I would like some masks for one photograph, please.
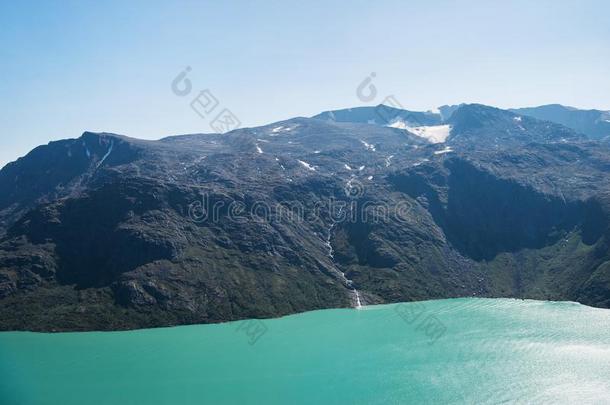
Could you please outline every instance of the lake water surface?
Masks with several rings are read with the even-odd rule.
[[[249,404],[364,404],[441,403],[494,404],[500,403],[565,404],[610,404],[610,311],[583,306],[579,304],[498,299],[452,299],[365,307],[359,310],[344,309],[316,311],[278,319],[122,332],[46,334],[13,332],[0,334],[0,404]]]

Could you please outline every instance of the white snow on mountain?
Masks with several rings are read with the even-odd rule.
[[[416,167],[426,162],[429,162],[429,159],[422,159],[422,160],[412,165],[414,167]]]
[[[426,139],[432,143],[441,143],[445,142],[447,138],[450,134],[452,128],[451,125],[420,126],[411,126],[408,122],[398,119],[387,125],[389,127],[401,129],[405,130],[418,136]]]
[[[98,164],[97,164],[96,168],[98,168],[103,164],[113,151],[114,141],[113,142],[111,139],[109,148],[106,153],[102,158]]]
[[[374,152],[376,149],[374,145],[370,144],[363,140],[360,140],[360,141],[366,148],[367,149]]]
[[[314,171],[316,170],[314,166],[313,166],[308,163],[301,160],[298,160],[299,163],[303,166],[309,170]]]
[[[282,126],[278,126],[274,128],[271,129],[272,136],[276,136],[282,133],[291,131],[298,127],[298,124],[290,127]]]
[[[434,153],[435,155],[439,155],[448,153],[453,152],[453,149],[450,147],[448,146],[443,149],[444,150],[435,151]]]

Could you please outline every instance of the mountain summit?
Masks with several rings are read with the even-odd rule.
[[[441,108],[442,114],[407,111],[384,106],[364,107],[324,112],[312,118],[295,118],[255,128],[240,129],[224,134],[195,134],[145,141],[107,133],[91,133],[39,147],[0,170],[0,330],[111,330],[270,317],[323,308],[465,296],[572,300],[599,307],[610,307],[610,185],[610,145],[575,128],[519,113],[476,104]]]

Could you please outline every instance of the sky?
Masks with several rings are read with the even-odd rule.
[[[196,114],[189,104],[205,90],[216,99],[214,114],[228,108],[244,127],[261,125],[297,116],[311,116],[325,110],[379,104],[388,96],[394,96],[406,110],[428,110],[444,104],[476,102],[505,108],[558,103],[577,107],[610,110],[610,1],[358,1],[292,1],[92,1],[0,1],[0,167],[36,147],[54,140],[79,137],[84,131],[112,132],[150,140],[177,134],[211,132],[212,114]],[[190,93],[178,96],[171,82],[188,67]],[[368,77],[375,90],[374,97],[358,97],[357,89]]]

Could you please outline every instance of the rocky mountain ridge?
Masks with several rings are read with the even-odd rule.
[[[463,105],[442,114],[410,112],[385,106],[365,107],[323,113],[313,118],[296,118],[260,127],[239,129],[225,134],[194,134],[147,142],[107,133],[84,133],[80,138],[56,142],[38,148],[0,170],[0,330],[111,330],[270,317],[321,308],[463,296],[512,297],[577,301],[598,307],[610,307],[609,201],[610,145],[564,126],[513,112],[475,104]]]

